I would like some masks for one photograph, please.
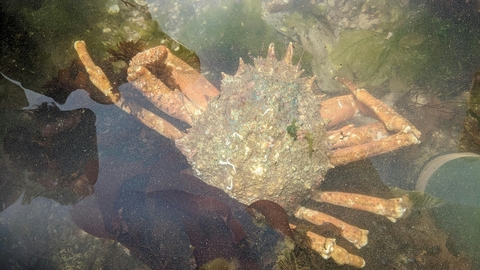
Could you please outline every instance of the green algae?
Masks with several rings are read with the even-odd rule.
[[[408,20],[402,20],[397,24],[385,25],[385,29],[377,30],[346,30],[342,32],[338,43],[331,52],[330,57],[340,74],[352,75],[359,84],[367,83],[373,86],[380,85],[392,77],[406,85],[414,83],[423,86],[428,85],[434,87],[444,85],[446,81],[459,77],[464,71],[462,64],[474,61],[473,54],[480,52],[480,47],[478,43],[478,30],[446,20],[437,18],[426,12],[424,12]]]
[[[22,56],[27,56],[28,61],[27,66],[18,67],[19,69],[28,70],[31,76],[26,76],[21,80],[25,81],[28,87],[30,83],[34,88],[38,88],[37,81],[38,78],[49,77],[56,74],[59,67],[69,66],[68,65],[72,58],[73,44],[74,39],[82,37],[83,33],[88,33],[89,36],[96,36],[97,38],[101,36],[100,29],[93,29],[92,26],[97,22],[106,2],[102,1],[89,2],[77,1],[63,1],[47,0],[42,2],[40,6],[36,7],[25,6],[14,12],[25,25],[26,31],[31,39],[28,41],[34,44],[21,44],[17,50],[22,50]],[[35,48],[28,48],[33,45]],[[24,45],[26,50],[22,49]]]
[[[297,138],[297,133],[299,129],[299,128],[296,124],[297,120],[295,119],[293,119],[292,122],[292,124],[286,127],[288,128],[286,128],[288,135],[294,139],[292,140],[296,140]]]
[[[262,19],[262,9],[260,1],[249,0],[247,1],[241,1],[225,0],[218,5],[211,7],[191,20],[180,30],[179,39],[183,41],[187,47],[194,49],[207,66],[218,76],[223,72],[231,74],[235,72],[238,66],[238,60],[241,56],[247,63],[252,61],[250,56],[255,57],[265,52],[271,42],[278,44],[282,43],[276,40],[273,29]],[[275,46],[282,56],[283,50],[282,46]]]
[[[2,30],[2,36],[6,37],[0,41],[3,57],[0,61],[0,69],[7,75],[22,82],[24,86],[37,92],[44,92],[43,85],[56,76],[59,70],[71,65],[72,60],[78,58],[72,44],[77,40],[85,40],[88,46],[88,50],[95,62],[107,71],[111,69],[108,62],[110,56],[107,52],[109,47],[115,47],[120,41],[131,40],[136,41],[141,40],[151,47],[162,44],[170,48],[172,52],[184,60],[195,68],[199,68],[198,57],[179,42],[170,37],[163,32],[156,21],[152,20],[147,7],[137,5],[131,6],[120,5],[117,1],[108,0],[94,1],[71,1],[46,0],[30,5],[15,5],[14,1],[11,0],[1,6],[2,21],[5,26]],[[117,4],[116,12],[110,9]],[[115,75],[108,74],[111,80]]]

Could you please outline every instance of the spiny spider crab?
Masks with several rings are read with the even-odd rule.
[[[359,89],[344,78],[337,78],[350,89],[352,94],[322,101],[322,96],[315,95],[311,90],[315,77],[301,77],[302,72],[297,65],[292,65],[293,46],[290,42],[282,62],[276,59],[273,44],[269,45],[267,58],[255,58],[253,66],[247,65],[241,59],[235,76],[223,74],[221,93],[200,74],[174,55],[164,46],[154,47],[138,54],[130,61],[127,80],[156,106],[166,113],[191,125],[188,133],[184,133],[168,122],[144,108],[127,103],[112,86],[102,70],[93,63],[83,41],[76,41],[75,48],[89,75],[91,81],[118,106],[137,117],[145,124],[165,136],[174,140],[177,146],[187,158],[196,176],[205,182],[221,189],[242,203],[247,204],[260,200],[268,200],[276,202],[299,218],[316,224],[331,223],[339,228],[343,237],[359,248],[367,244],[367,231],[316,211],[298,205],[306,198],[367,211],[385,216],[393,222],[405,213],[407,206],[405,200],[398,198],[388,200],[350,193],[312,191],[320,186],[324,176],[330,168],[419,143],[420,132],[407,120],[363,89]],[[325,258],[332,257],[337,263],[362,267],[366,264],[363,259],[348,252],[335,244],[335,239],[324,238],[316,234],[309,232],[313,248]],[[332,127],[344,120],[353,117],[359,110],[373,113],[381,122],[357,128],[350,125],[337,130],[327,131],[327,127]]]

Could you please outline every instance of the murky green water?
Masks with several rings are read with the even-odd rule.
[[[409,191],[415,190],[418,178],[428,161],[443,154],[466,152],[480,154],[479,96],[480,40],[478,0],[449,6],[441,1],[420,3],[405,1],[280,1],[272,0],[146,1],[142,0],[62,1],[7,1],[1,3],[0,78],[0,264],[10,269],[190,269],[203,266],[207,269],[252,269],[291,268],[294,264],[300,269],[346,269],[298,244],[293,253],[282,253],[292,246],[273,228],[254,225],[244,206],[223,192],[185,174],[190,166],[171,141],[133,117],[143,107],[173,123],[181,132],[187,132],[188,125],[175,120],[151,105],[127,80],[128,61],[139,52],[163,44],[179,57],[199,71],[217,88],[221,85],[222,73],[235,74],[241,57],[246,64],[252,64],[255,57],[265,57],[269,43],[275,43],[277,58],[284,55],[289,41],[294,45],[293,62],[304,69],[304,76],[316,76],[312,90],[329,98],[349,93],[334,77],[345,77],[394,108],[422,132],[421,143],[365,160],[331,169],[319,189],[351,192],[386,198],[395,197],[388,187],[397,187]],[[306,227],[320,234],[337,239],[336,244],[365,259],[365,269],[475,269],[480,266],[478,230],[478,207],[461,205],[409,193],[414,203],[410,215],[394,223],[381,216],[305,200],[302,205],[323,211],[370,232],[368,244],[359,250],[341,237],[338,230],[330,226]],[[92,83],[74,48],[76,40],[84,40],[94,63],[100,67],[125,100],[120,107],[110,104]],[[468,173],[452,173],[451,180],[465,187],[477,187],[471,181],[480,181]],[[359,125],[371,122],[372,118],[361,117],[348,123]],[[292,223],[303,223],[291,215],[294,209],[287,209]],[[277,261],[286,254],[284,262],[277,265]],[[462,163],[461,170],[471,170]]]

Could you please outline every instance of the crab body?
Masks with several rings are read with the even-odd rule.
[[[329,150],[327,143],[325,124],[319,115],[320,107],[320,98],[312,93],[311,86],[313,79],[299,76],[303,73],[289,61],[277,61],[273,54],[267,57],[255,59],[254,66],[241,63],[236,75],[224,75],[220,97],[210,103],[206,111],[194,120],[192,127],[184,138],[176,142],[186,155],[197,176],[207,183],[222,189],[233,197],[246,204],[259,200],[272,200],[289,209],[294,209],[300,201],[310,194],[312,188],[318,187],[330,165],[327,154]]]

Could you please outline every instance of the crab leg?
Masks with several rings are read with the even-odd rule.
[[[357,100],[373,111],[386,128],[386,129],[398,133],[385,137],[385,131],[373,130],[374,133],[379,132],[379,133],[366,138],[367,143],[334,150],[331,152],[330,161],[333,166],[346,164],[373,156],[389,152],[414,144],[420,143],[419,139],[421,134],[409,121],[397,113],[391,108],[379,100],[370,95],[366,90],[360,89],[344,78],[337,77],[336,79],[346,85],[351,91]],[[354,101],[340,103],[336,106],[342,107],[340,112],[348,111],[352,116],[357,111],[354,109],[355,105]],[[335,145],[335,136],[332,136],[334,147],[339,147],[342,143]],[[334,107],[335,103],[324,103]],[[344,137],[342,134],[343,130],[340,130],[340,138]],[[323,109],[321,112],[323,118],[323,112],[328,109]],[[349,142],[345,145],[351,145]],[[366,129],[372,128],[368,126]]]
[[[133,115],[139,119],[142,123],[166,137],[172,139],[178,139],[184,136],[185,134],[170,123],[152,112],[142,107],[137,105],[133,101],[126,102],[117,90],[112,87],[110,82],[100,67],[96,66],[87,51],[85,41],[75,41],[74,46],[81,61],[85,67],[89,76],[90,81],[111,100],[111,102],[126,112]]]
[[[365,89],[360,89],[353,84],[353,83],[342,77],[336,77],[337,80],[347,86],[354,96],[358,100],[364,104],[373,111],[386,127],[389,130],[396,132],[412,133],[417,139],[420,138],[421,134],[409,121],[400,115],[396,113],[393,109],[388,106],[368,93]]]
[[[318,202],[324,202],[340,206],[361,210],[384,216],[388,218],[391,222],[396,222],[396,219],[401,218],[403,214],[407,211],[409,202],[407,197],[403,198],[383,199],[359,194],[339,192],[320,192],[310,198]]]
[[[333,238],[326,238],[310,231],[307,231],[307,235],[311,241],[311,248],[320,254],[321,258],[327,259],[331,257],[338,265],[343,265],[347,264],[357,268],[362,268],[366,265],[364,259],[358,256],[348,253],[348,251],[341,247],[336,244],[336,240]],[[290,224],[291,229],[295,229],[295,225]]]
[[[183,94],[178,90],[171,90],[159,79],[154,76],[149,70],[142,66],[133,66],[128,69],[128,81],[137,89],[141,90],[143,95],[149,99],[156,107],[173,117],[182,120],[192,126],[192,120],[191,115],[199,115],[199,108],[193,103],[183,96]]]
[[[364,259],[358,256],[351,254],[346,250],[340,246],[336,245],[335,239],[327,238],[321,236],[308,230],[307,235],[311,240],[311,248],[320,254],[325,259],[330,257],[339,265],[343,265],[347,264],[357,268],[362,268],[366,265]]]
[[[299,207],[294,214],[296,218],[303,219],[320,226],[326,223],[330,223],[340,229],[342,237],[344,238],[353,244],[359,249],[367,244],[368,240],[367,236],[368,234],[368,230],[361,229],[326,214],[310,209],[303,207]]]
[[[204,77],[197,71],[170,52],[166,46],[158,46],[139,53],[130,62],[130,67],[128,71],[128,78],[129,82],[134,81],[141,77],[150,74],[145,72],[148,65],[158,70],[168,88],[174,89],[177,88],[197,107],[202,111],[206,109],[209,101],[220,94],[218,90]],[[142,85],[142,83],[138,83],[137,88],[143,92],[151,92],[150,87],[155,85]],[[197,111],[191,114],[199,114]],[[160,82],[160,79],[155,80]]]
[[[339,96],[321,101],[320,115],[327,123],[327,127],[332,127],[336,125],[349,119],[353,118],[353,116],[359,112],[363,113],[369,111],[366,107],[356,100],[352,94],[347,95]]]
[[[86,43],[81,40],[74,43],[74,47],[81,61],[85,67],[88,74],[89,74],[89,78],[92,83],[114,103],[120,99],[120,95],[117,89],[114,89],[103,71],[100,67],[95,65],[88,52],[86,48]]]
[[[355,146],[344,148],[337,149],[331,152],[330,157],[329,155],[330,162],[333,166],[344,165],[355,161],[362,160],[369,157],[374,156],[396,150],[410,145],[419,143],[418,139],[413,134],[409,133],[398,133],[379,140]]]
[[[327,131],[327,135],[331,145],[331,149],[343,148],[358,145],[364,144],[373,141],[375,141],[388,136],[388,132],[383,124],[379,122],[376,123],[362,126],[357,128],[352,124],[341,128],[336,130]]]
[[[185,133],[176,128],[176,127],[167,121],[150,111],[133,103],[132,101],[126,102],[124,101],[123,97],[114,105],[116,105],[129,114],[133,115],[145,125],[150,128],[167,138],[174,140],[179,139],[185,136]]]

